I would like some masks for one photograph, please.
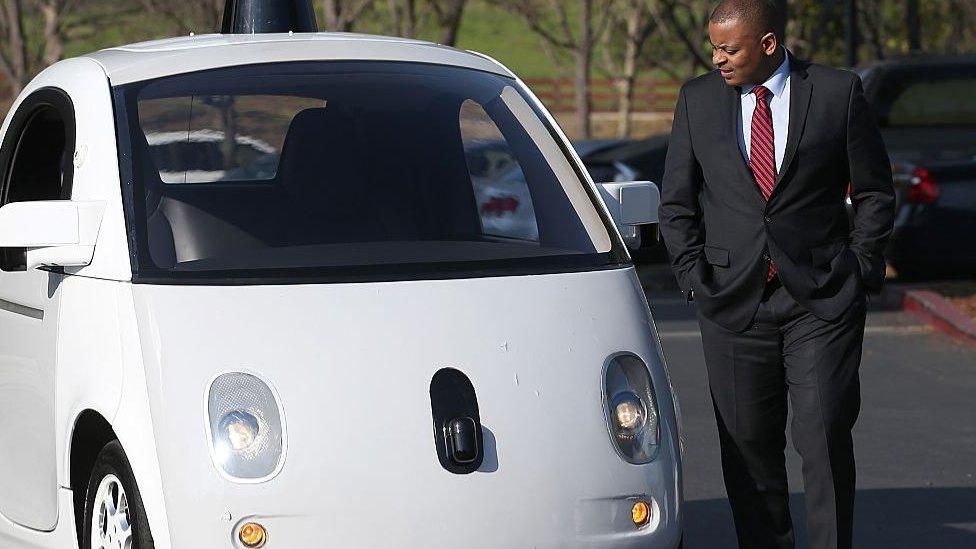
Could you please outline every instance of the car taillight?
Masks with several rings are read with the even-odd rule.
[[[938,198],[940,193],[938,185],[934,177],[928,169],[919,167],[913,170],[908,188],[907,200],[911,203],[916,204],[933,204]]]

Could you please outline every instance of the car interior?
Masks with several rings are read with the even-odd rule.
[[[505,136],[530,184],[534,204],[545,203],[550,206],[530,213],[538,218],[541,238],[534,242],[485,234],[465,153],[465,139],[458,121],[462,103],[470,98],[418,83],[401,84],[398,92],[363,95],[363,85],[332,86],[325,106],[298,111],[287,127],[274,179],[263,181],[223,181],[178,184],[164,183],[152,159],[144,130],[132,131],[133,153],[139,180],[145,188],[146,241],[151,261],[156,268],[182,270],[325,266],[370,263],[408,263],[553,255],[590,252],[567,240],[565,227],[572,224],[572,235],[584,231],[569,202],[543,156],[515,118],[496,100],[483,106]]]

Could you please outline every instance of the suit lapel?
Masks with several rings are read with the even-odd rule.
[[[784,182],[784,178],[796,153],[803,131],[807,117],[812,89],[807,72],[807,63],[790,55],[791,76],[790,81],[790,111],[789,126],[785,151],[783,161],[776,180],[776,185],[770,200],[778,194]]]

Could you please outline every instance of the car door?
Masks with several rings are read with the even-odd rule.
[[[55,429],[55,369],[60,273],[41,269],[24,270],[24,249],[0,248],[0,430],[4,435],[0,440],[0,514],[17,524],[37,530],[53,530],[57,522],[57,467]],[[70,199],[74,140],[74,116],[69,97],[59,90],[43,89],[29,96],[14,114],[0,149],[1,198],[3,204],[20,201]]]

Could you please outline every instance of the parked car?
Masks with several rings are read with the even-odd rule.
[[[176,38],[113,48],[56,63],[36,77],[18,97],[1,130],[0,242],[0,546],[22,548],[229,549],[521,547],[666,548],[680,547],[682,523],[679,417],[661,346],[624,239],[637,227],[656,222],[657,188],[645,182],[592,183],[550,114],[508,69],[484,56],[418,41],[346,34],[280,33],[257,36],[228,34]],[[202,150],[234,151],[243,143],[236,135],[254,140],[245,154],[221,154],[221,169],[201,169],[191,158]],[[524,225],[500,223],[514,196]],[[487,144],[504,146],[511,156],[484,164]],[[279,1],[261,12],[273,21]],[[262,19],[246,27],[260,33]]]
[[[588,167],[597,167],[602,166],[611,167],[621,173],[625,173],[632,179],[651,181],[659,185],[663,179],[664,171],[669,139],[669,134],[658,134],[644,139],[623,143],[618,146],[587,155],[582,158]]]
[[[872,105],[891,158],[896,184],[898,209],[894,231],[886,256],[901,278],[970,277],[976,272],[976,240],[969,236],[976,233],[976,99],[976,56],[918,56],[879,63],[860,70],[868,100]]]
[[[604,138],[602,139],[588,139],[578,140],[573,142],[573,147],[577,154],[582,157],[608,150],[631,143],[631,139],[615,138]]]

